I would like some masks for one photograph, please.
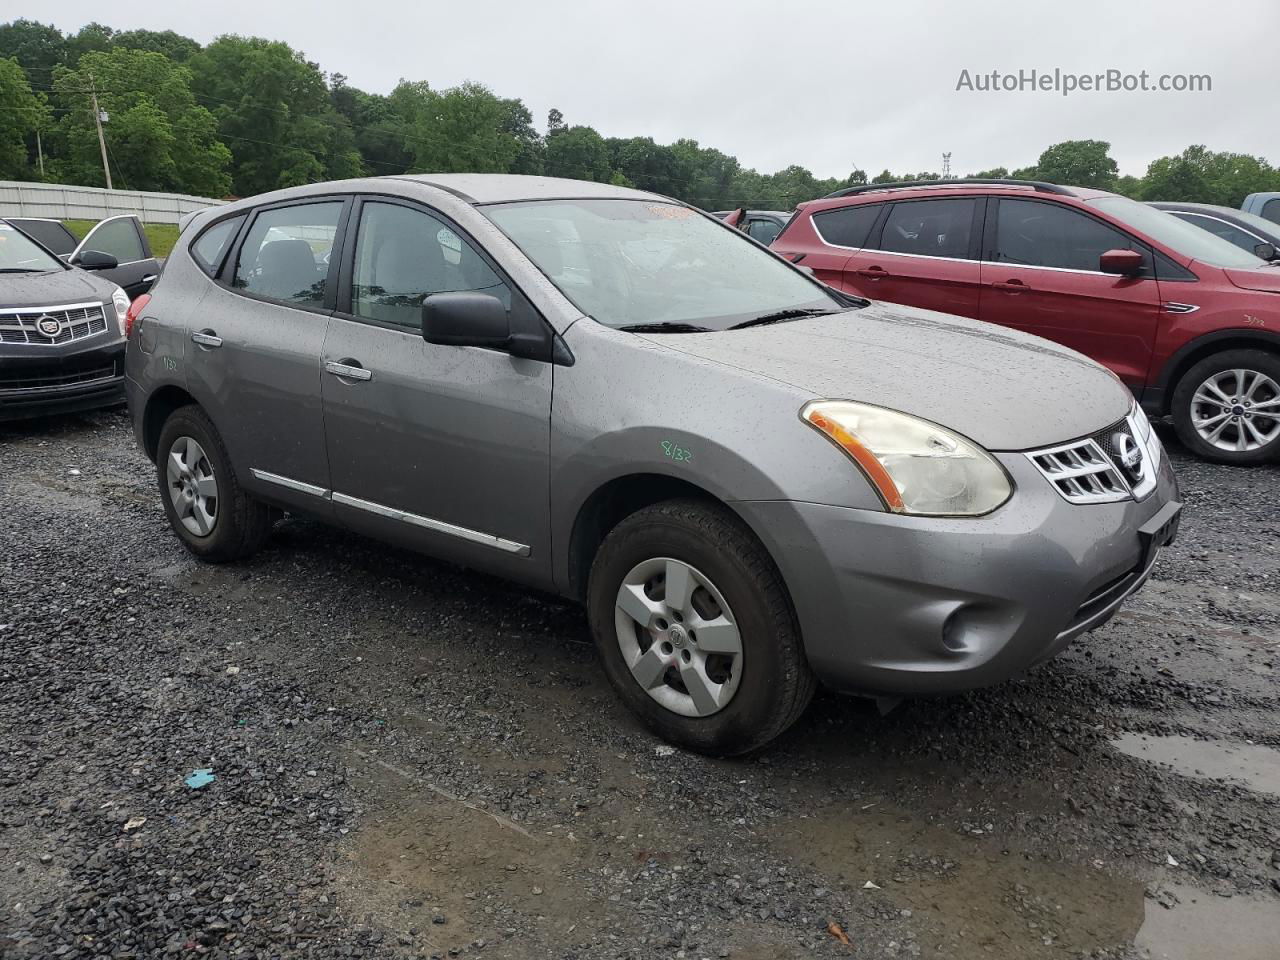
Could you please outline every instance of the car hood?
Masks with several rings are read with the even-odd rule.
[[[1276,293],[1280,293],[1280,267],[1267,267],[1262,269],[1245,270],[1235,269],[1228,269],[1224,271],[1231,282],[1236,286],[1246,290]]]
[[[37,274],[0,274],[0,309],[55,306],[91,302],[103,303],[110,299],[116,284],[78,269],[70,269]]]
[[[672,349],[769,377],[824,398],[863,401],[911,414],[953,429],[991,450],[1024,450],[1058,443],[1095,433],[1122,419],[1131,409],[1133,397],[1112,373],[1082,355],[1046,340],[994,325],[893,304],[875,303],[863,309],[740,330],[701,334],[655,334],[649,338]]]

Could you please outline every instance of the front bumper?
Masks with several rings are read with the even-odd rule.
[[[110,406],[124,401],[124,382],[123,365],[125,342],[123,338],[114,338],[105,343],[78,345],[73,349],[54,347],[29,348],[0,355],[0,421],[22,419]]]
[[[1177,484],[1166,457],[1162,457],[1155,490],[1142,500],[1077,506],[1064,500],[1022,454],[1000,454],[1018,489],[1011,501],[990,516],[978,518],[925,518],[791,501],[741,501],[734,504],[778,562],[796,608],[809,662],[822,681],[840,691],[886,695],[950,693],[999,683],[1062,651],[1075,636],[1103,624],[1146,579],[1160,547],[1176,534]]]

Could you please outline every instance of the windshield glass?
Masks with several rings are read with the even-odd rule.
[[[1110,196],[1087,201],[1092,205],[1160,243],[1187,257],[1216,267],[1252,269],[1266,267],[1266,262],[1215,234],[1186,222],[1170,213],[1124,197]]]
[[[716,330],[785,310],[846,310],[821,287],[734,231],[688,208],[668,203],[614,199],[533,201],[491,205],[482,209],[580,310],[602,323],[615,327],[643,324],[688,324]]]
[[[47,252],[21,232],[8,223],[0,221],[0,272],[48,271],[62,268],[61,261]]]

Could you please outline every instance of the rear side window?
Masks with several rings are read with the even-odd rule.
[[[1268,201],[1262,208],[1261,215],[1267,219],[1280,224],[1280,198],[1276,198]]]
[[[976,200],[972,198],[942,198],[893,203],[886,221],[879,246],[882,251],[925,256],[967,259],[969,255],[971,232]]]
[[[245,219],[244,215],[221,221],[206,229],[190,247],[192,256],[205,272],[211,276],[215,274],[231,242]]]
[[[1101,254],[1114,249],[1132,249],[1147,255],[1149,250],[1125,234],[1084,214],[1059,204],[1003,198],[999,202],[994,262],[1011,264],[1099,272]]]
[[[75,238],[59,221],[15,218],[8,221],[20,230],[59,256],[70,255],[78,244]]]
[[[363,205],[357,237],[351,311],[356,316],[419,330],[422,302],[428,295],[445,292],[476,291],[495,295],[510,309],[511,290],[476,251],[443,222],[423,212],[396,204],[369,201]]]
[[[324,201],[262,211],[254,220],[238,255],[233,283],[235,287],[260,296],[315,308],[323,304],[329,263],[343,206],[343,201]]]
[[[146,259],[134,218],[129,217],[101,222],[99,226],[95,227],[86,238],[84,249],[97,251],[111,255],[121,264]]]
[[[864,246],[870,232],[882,209],[883,204],[861,204],[843,208],[819,212],[814,214],[812,219],[816,230],[826,242],[833,245],[860,248]]]

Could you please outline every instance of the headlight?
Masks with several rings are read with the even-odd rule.
[[[889,509],[899,513],[938,516],[987,514],[1005,502],[1012,493],[1012,484],[1000,464],[987,452],[965,438],[931,422],[880,407],[853,402],[824,400],[809,402],[801,411],[802,418],[842,449],[866,474]]]
[[[112,295],[112,303],[114,307],[117,319],[119,331],[122,337],[126,335],[126,318],[131,302],[128,296],[122,288],[117,287]]]
[[[1139,403],[1135,403],[1130,416],[1130,421],[1141,445],[1152,459],[1152,466],[1158,465],[1162,454],[1162,446],[1147,415]]]

